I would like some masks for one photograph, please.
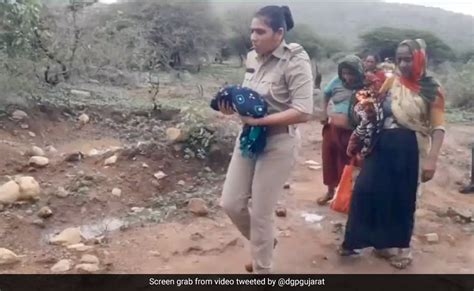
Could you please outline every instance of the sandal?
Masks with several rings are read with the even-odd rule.
[[[253,263],[251,262],[244,265],[245,270],[249,273],[252,273],[253,271]],[[276,239],[274,239],[274,249],[275,249],[278,243],[278,240]]]
[[[360,255],[360,252],[356,251],[358,250],[349,249],[345,249],[341,247],[338,250],[338,254],[343,257],[348,257]]]
[[[411,253],[408,254],[403,256],[397,256],[390,259],[390,265],[400,270],[402,270],[406,268],[412,264],[413,259],[411,255]]]
[[[373,252],[374,255],[379,258],[389,260],[396,256],[390,249],[374,249]]]
[[[325,195],[326,196],[321,197],[318,199],[317,200],[318,205],[323,206],[327,204],[327,203],[333,199],[334,195],[334,193],[327,192]]]

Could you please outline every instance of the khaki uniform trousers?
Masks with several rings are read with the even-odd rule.
[[[300,139],[298,130],[291,133],[283,133],[267,136],[267,144],[263,152],[254,160],[242,157],[240,150],[238,138],[236,143],[225,181],[221,201],[221,205],[226,213],[239,230],[250,242],[254,271],[261,274],[270,273],[272,269],[272,261],[274,245],[274,213],[278,200],[282,193],[284,184],[289,178],[296,161],[296,154]],[[249,199],[251,205],[249,210]]]

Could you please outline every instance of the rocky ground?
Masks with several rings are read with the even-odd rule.
[[[248,246],[218,206],[221,188],[233,140],[234,120],[215,114],[204,120],[193,118],[195,106],[179,106],[180,110],[159,108],[155,110],[128,110],[95,106],[89,107],[40,107],[29,110],[12,108],[0,120],[0,273],[244,273],[243,265],[250,260]],[[320,169],[321,137],[319,124],[312,122],[302,126],[303,141],[298,164],[280,202],[276,223],[279,242],[275,256],[275,271],[279,273],[474,273],[474,195],[462,195],[457,191],[469,181],[470,157],[474,131],[472,124],[451,123],[435,180],[427,184],[423,196],[419,199],[413,243],[414,265],[403,271],[396,270],[367,251],[358,259],[340,259],[335,251],[342,240],[346,216],[316,205],[316,198],[324,194]],[[132,98],[146,94],[146,88],[128,91]],[[86,97],[87,92],[78,90],[75,95]],[[214,134],[219,143],[210,146]]]

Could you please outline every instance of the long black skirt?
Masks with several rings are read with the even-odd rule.
[[[414,225],[414,215],[416,207],[416,199],[419,171],[419,151],[415,132],[404,129],[391,129],[382,131],[371,155],[367,156],[355,184],[346,228],[345,237],[342,247],[348,250],[372,247],[377,249],[392,248],[409,248]]]

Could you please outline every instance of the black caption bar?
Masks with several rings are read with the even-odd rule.
[[[47,291],[94,291],[98,290],[102,291],[111,290],[115,291],[168,290],[284,290],[290,289],[298,290],[371,291],[450,291],[474,291],[474,275],[269,275],[265,276],[251,275],[0,275],[0,291],[32,291],[36,290]]]

